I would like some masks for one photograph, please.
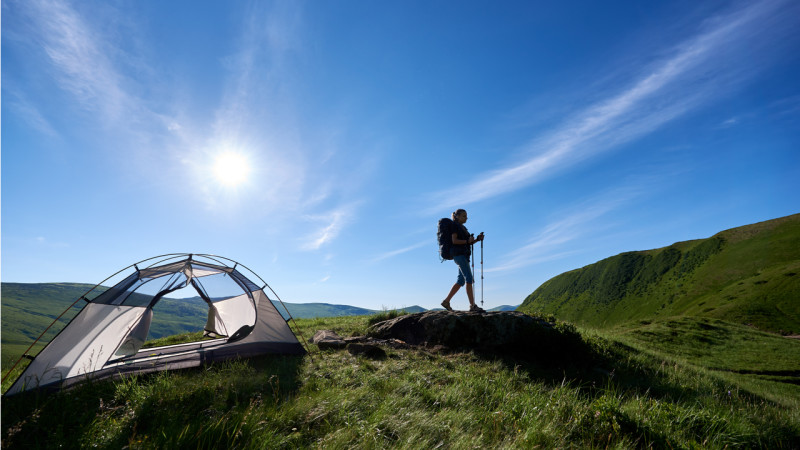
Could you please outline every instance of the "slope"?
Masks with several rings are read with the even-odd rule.
[[[723,231],[707,239],[680,242],[664,248],[623,253],[557,276],[544,283],[525,299],[519,310],[551,314],[561,319],[593,327],[607,327],[631,321],[676,316],[690,316],[714,318],[742,324],[750,324],[762,330],[784,334],[800,334],[800,230],[800,214]]]

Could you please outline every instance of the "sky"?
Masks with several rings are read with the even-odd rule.
[[[99,282],[133,262],[168,253],[207,253],[234,259],[258,274],[288,303],[324,302],[369,308],[438,307],[457,277],[455,263],[439,260],[435,233],[438,219],[464,207],[470,232],[486,234],[483,250],[475,246],[476,296],[487,307],[519,304],[547,279],[623,252],[659,248],[680,241],[705,238],[723,230],[800,212],[800,3],[793,1],[503,1],[132,1],[3,0],[2,5],[2,132],[0,194],[0,277],[3,282]],[[451,301],[455,310],[468,308],[464,289]]]

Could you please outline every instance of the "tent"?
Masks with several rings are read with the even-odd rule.
[[[273,290],[259,277],[244,266],[229,259],[213,255],[169,254],[147,259],[123,269],[100,283],[78,299],[68,310],[84,300],[83,308],[35,357],[5,395],[11,395],[35,388],[63,388],[87,379],[101,379],[119,375],[195,367],[216,361],[267,354],[305,354],[306,350],[289,326],[290,314]],[[208,307],[208,316],[204,332],[206,339],[196,342],[152,348],[141,348],[148,336],[155,304],[171,293],[188,286],[193,287]],[[268,287],[285,311],[285,319],[263,289]],[[264,284],[259,287],[239,270],[244,269]],[[123,280],[104,290],[101,285],[112,278]],[[148,267],[139,267],[154,260]]]

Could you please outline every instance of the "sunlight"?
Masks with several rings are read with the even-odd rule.
[[[251,169],[249,161],[242,154],[230,152],[225,152],[216,157],[213,166],[213,172],[216,179],[223,185],[227,187],[236,187],[247,181]]]

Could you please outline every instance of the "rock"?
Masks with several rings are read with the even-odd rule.
[[[317,344],[320,350],[337,349],[341,349],[347,347],[347,342],[336,333],[330,330],[318,330],[311,339],[311,343]]]
[[[339,340],[343,339],[335,332],[331,330],[317,330],[310,340],[310,342],[315,344],[322,340],[332,339]]]
[[[354,356],[362,355],[374,359],[381,359],[387,356],[384,350],[376,345],[370,344],[351,343],[347,345],[347,349],[350,354]]]

